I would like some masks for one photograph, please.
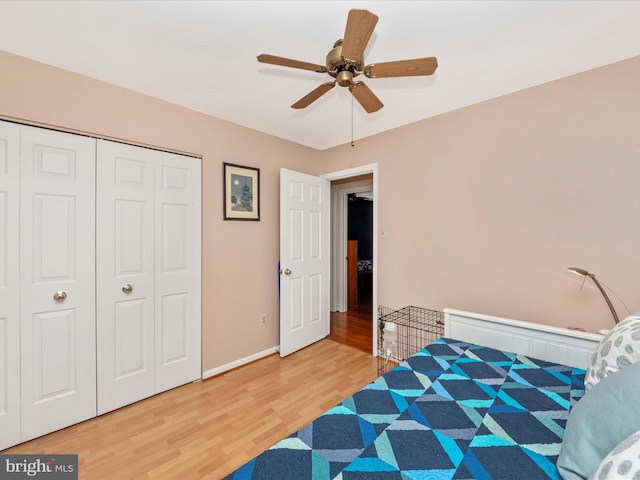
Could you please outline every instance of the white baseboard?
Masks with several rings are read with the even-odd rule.
[[[223,365],[203,372],[203,380],[220,374],[233,369],[247,364],[273,354],[279,352],[279,345],[268,349],[243,358]]]

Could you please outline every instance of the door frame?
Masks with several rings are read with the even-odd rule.
[[[340,180],[368,174],[372,174],[373,210],[373,241],[372,300],[373,304],[372,315],[372,328],[373,332],[372,341],[372,352],[374,357],[378,355],[377,341],[378,333],[377,329],[378,321],[377,307],[378,303],[378,208],[378,163],[373,163],[321,175],[319,176],[330,181]],[[342,269],[342,281],[344,285],[346,281],[346,271],[344,267]],[[335,277],[332,272],[332,284],[334,283]],[[333,236],[337,233],[332,231],[332,242]],[[331,264],[335,267],[335,261]]]

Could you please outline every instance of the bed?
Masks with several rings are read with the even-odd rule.
[[[445,309],[444,336],[431,343],[300,430],[279,442],[226,477],[230,480],[293,479],[297,480],[314,479],[357,480],[399,479],[560,479],[556,463],[570,409],[584,394],[584,375],[590,357],[603,336],[450,309]]]

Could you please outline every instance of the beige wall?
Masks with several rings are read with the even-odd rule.
[[[278,303],[277,292],[279,167],[319,174],[375,162],[379,163],[379,224],[389,235],[379,242],[379,303],[389,307],[415,305],[439,309],[448,306],[554,325],[578,325],[592,330],[610,326],[607,307],[590,281],[580,290],[581,280],[565,271],[567,265],[587,268],[618,293],[632,310],[640,309],[640,293],[634,273],[640,267],[640,237],[638,181],[640,177],[640,57],[453,112],[337,148],[320,152],[120,88],[0,52],[0,115],[203,156],[203,370],[209,370],[278,345]],[[261,222],[222,221],[222,161],[261,168]],[[267,327],[257,326],[261,312],[269,316]],[[613,301],[622,317],[626,313],[614,296]]]
[[[451,307],[560,326],[577,325],[594,331],[614,324],[606,304],[590,279],[581,291],[582,278],[566,272],[568,265],[588,269],[620,296],[632,311],[640,310],[640,291],[637,275],[640,265],[640,57],[619,63],[475,105],[356,142],[356,147],[345,146],[326,151],[322,160],[328,170],[374,162],[379,164],[379,228],[387,230],[387,238],[379,241],[379,304],[391,307],[415,305],[438,309]],[[622,319],[627,312],[613,294],[609,294]],[[426,92],[420,101],[429,101]]]
[[[203,325],[203,371],[208,370],[277,346],[279,342],[277,277],[279,216],[279,167],[312,173],[321,158],[320,152],[111,85],[38,63],[0,51],[0,116],[35,122],[198,155],[202,155],[203,229],[202,309]],[[222,161],[260,167],[261,199],[261,222],[222,221]],[[261,313],[268,314],[268,325],[260,328],[258,320]]]

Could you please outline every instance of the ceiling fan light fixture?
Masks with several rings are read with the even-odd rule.
[[[336,77],[337,84],[343,87],[347,87],[353,84],[353,73],[347,70],[343,70],[338,73]]]

